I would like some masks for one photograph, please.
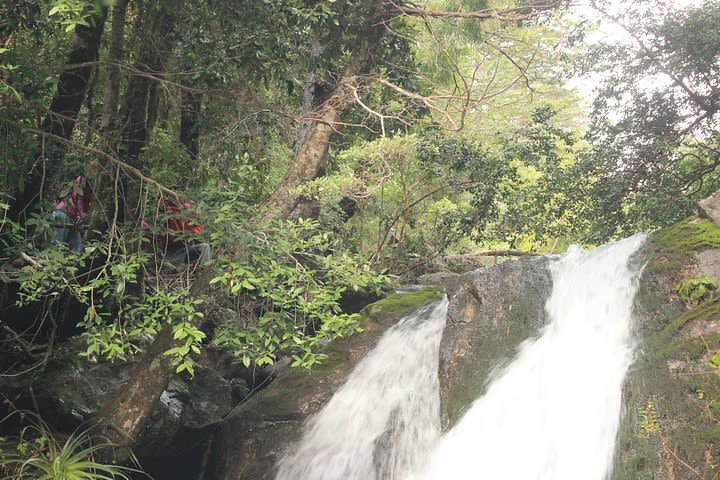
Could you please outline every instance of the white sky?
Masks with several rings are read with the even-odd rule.
[[[633,41],[622,27],[605,18],[591,7],[589,0],[580,0],[570,17],[579,20],[589,20],[597,25],[597,29],[586,37],[586,42],[591,44],[611,39],[618,43]],[[594,74],[589,76],[575,77],[568,82],[568,86],[575,89],[588,108],[594,98],[594,90],[600,83],[602,75]],[[621,12],[629,5],[641,3],[636,0],[611,0],[609,10],[614,13]],[[672,9],[681,9],[685,7],[702,4],[704,0],[666,0]],[[649,86],[664,82],[661,78],[649,79],[641,81]],[[649,6],[653,3],[645,1],[644,3]]]

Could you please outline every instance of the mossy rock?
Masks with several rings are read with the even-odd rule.
[[[653,248],[651,261],[648,267],[652,270],[666,271],[676,269],[680,271],[687,267],[692,260],[693,254],[699,251],[720,248],[720,230],[711,220],[694,217],[689,217],[674,225],[660,230],[653,234],[650,244]]]
[[[232,413],[221,425],[215,434],[212,464],[215,468],[214,477],[219,480],[232,479],[248,479],[257,480],[274,478],[274,467],[285,449],[299,438],[304,421],[323,407],[338,388],[342,386],[354,367],[375,344],[382,334],[401,319],[425,305],[442,299],[444,291],[443,287],[427,287],[414,292],[391,294],[387,298],[362,308],[360,321],[363,331],[350,337],[336,340],[327,345],[323,352],[329,357],[310,371],[299,369],[291,369],[279,374],[272,384],[252,397]]]
[[[716,298],[689,310],[676,294],[675,287],[682,278],[697,274],[697,253],[720,248],[720,229],[709,220],[691,217],[673,226],[654,233],[634,260],[645,267],[636,299],[637,337],[642,339],[638,347],[638,359],[631,368],[625,385],[626,412],[620,428],[615,465],[612,480],[639,480],[665,478],[678,480],[703,478],[702,473],[708,468],[708,480],[716,473],[709,465],[719,461],[717,448],[720,444],[720,381],[716,371],[708,363],[709,354],[720,350],[720,299]],[[708,459],[705,452],[710,452],[713,457]],[[700,473],[700,478],[692,469]]]

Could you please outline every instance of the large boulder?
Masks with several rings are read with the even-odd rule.
[[[327,345],[324,352],[329,356],[324,363],[314,367],[310,372],[299,369],[291,369],[280,373],[272,384],[236,409],[217,429],[214,439],[214,453],[209,463],[213,471],[207,472],[206,478],[221,480],[258,480],[274,478],[274,469],[280,457],[287,448],[299,439],[304,421],[323,407],[367,352],[371,350],[383,332],[403,317],[413,312],[422,306],[441,299],[444,293],[443,288],[427,287],[418,291],[394,294],[365,308],[361,311],[363,331],[348,338],[336,340]],[[401,364],[387,368],[405,368]]]
[[[122,388],[127,381],[136,363],[133,359],[122,363],[92,363],[81,357],[76,353],[83,350],[84,341],[78,339],[74,339],[50,356],[45,365],[18,376],[0,376],[0,388],[12,408],[37,412],[43,420],[56,430],[62,432],[70,432],[80,427],[91,419],[108,399]]]
[[[692,217],[671,227],[655,232],[633,260],[644,269],[636,299],[637,358],[627,377],[625,391],[626,412],[620,428],[613,480],[687,479],[716,478],[720,437],[720,372],[711,365],[710,358],[720,350],[720,297],[690,309],[677,297],[676,286],[683,278],[706,274],[719,280],[720,249],[720,230],[711,220]]]
[[[228,379],[224,378],[215,369],[199,365],[195,370],[195,375],[192,379],[180,376],[173,377],[162,394],[156,407],[148,421],[148,425],[142,434],[135,452],[144,468],[156,478],[191,478],[186,475],[191,470],[199,470],[203,455],[208,447],[206,440],[209,434],[238,403],[233,394],[233,387]],[[168,466],[180,467],[176,474],[168,475]]]
[[[546,257],[530,257],[517,260],[511,260],[467,273],[457,280],[455,293],[449,303],[447,324],[441,343],[439,368],[442,421],[443,429],[451,427],[476,398],[484,393],[488,376],[496,366],[513,358],[520,343],[535,334],[546,322],[544,306],[551,288],[551,278]]]
[[[193,379],[183,375],[173,376],[162,395],[134,449],[143,467],[157,479],[174,478],[194,478],[192,472],[199,470],[204,450],[204,441],[210,432],[239,402],[238,391],[245,380],[238,378],[225,378],[209,366],[198,365]],[[34,411],[57,432],[67,433],[88,427],[106,403],[125,386],[137,364],[137,359],[114,363],[103,362],[93,363],[77,355],[84,343],[81,339],[75,339],[61,346],[42,369],[38,368],[25,375],[0,377],[0,390],[8,401],[3,407],[10,405],[16,409]],[[15,426],[2,424],[13,435]],[[171,474],[171,468],[175,468],[179,474]]]

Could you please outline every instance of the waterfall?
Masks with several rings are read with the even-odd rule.
[[[306,425],[301,443],[280,461],[276,480],[379,480],[400,478],[405,472],[413,470],[439,438],[438,353],[440,340],[445,323],[448,301],[446,300],[425,307],[403,319],[383,335],[376,346],[356,367],[343,387],[338,390],[322,411]]]
[[[389,330],[320,413],[309,422],[299,445],[280,461],[277,480],[461,480],[466,479],[515,480],[603,480],[609,477],[621,413],[623,380],[632,359],[631,316],[638,275],[628,267],[629,258],[645,240],[642,234],[586,252],[575,245],[550,265],[554,285],[546,304],[548,322],[537,337],[523,342],[512,362],[496,369],[486,384],[486,393],[474,402],[456,425],[441,438],[439,432],[438,353],[448,300],[426,307]]]
[[[574,245],[559,261],[551,265],[553,283],[552,292],[546,304],[549,322],[538,338],[526,341],[511,364],[495,372],[484,396],[476,400],[454,428],[444,436],[434,453],[425,478],[458,480],[484,478],[495,480],[602,480],[608,477],[611,469],[617,431],[621,417],[623,380],[632,359],[631,322],[633,302],[637,286],[637,275],[628,267],[628,260],[644,241],[644,235],[639,235],[587,252]]]

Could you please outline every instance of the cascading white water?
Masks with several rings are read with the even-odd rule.
[[[446,317],[448,301],[444,301],[430,305],[405,318],[385,333],[376,346],[357,366],[343,387],[338,390],[322,411],[307,424],[300,445],[292,453],[281,460],[278,467],[277,480],[368,480],[395,479],[416,468],[439,437],[438,354],[440,340]]]
[[[513,480],[602,480],[609,476],[617,431],[621,417],[622,383],[632,358],[631,321],[633,301],[637,287],[636,274],[628,266],[628,260],[644,241],[644,235],[639,235],[587,252],[574,245],[558,262],[551,266],[553,281],[552,293],[546,304],[549,322],[537,339],[526,341],[511,364],[495,373],[484,396],[475,401],[457,425],[444,436],[433,455],[428,470],[422,478],[461,480],[468,479]]]
[[[423,309],[394,326],[358,366],[348,380],[306,428],[300,444],[279,463],[277,480],[460,480],[471,479],[504,480],[603,480],[609,475],[621,412],[621,387],[632,356],[631,319],[637,274],[628,267],[628,261],[646,237],[639,235],[588,252],[574,246],[552,266],[553,290],[546,304],[549,321],[537,338],[524,342],[513,361],[493,374],[485,395],[475,401],[455,427],[439,439],[438,349],[447,309],[447,300]]]

